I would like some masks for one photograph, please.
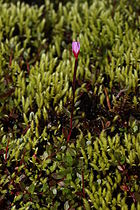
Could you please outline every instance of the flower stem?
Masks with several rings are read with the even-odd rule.
[[[9,138],[7,144],[6,148],[5,161],[6,163],[7,161],[7,157],[9,144]]]
[[[71,136],[72,130],[72,125],[73,115],[74,107],[75,93],[75,89],[76,77],[76,73],[78,65],[78,59],[75,59],[75,63],[74,72],[73,78],[72,89],[73,93],[72,108],[71,112],[70,125],[70,130],[67,138],[67,142],[69,142]]]

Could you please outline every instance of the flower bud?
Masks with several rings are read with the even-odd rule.
[[[78,58],[78,55],[80,51],[80,42],[73,41],[72,44],[72,50],[76,59]]]

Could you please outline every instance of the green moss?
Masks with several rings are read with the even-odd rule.
[[[140,163],[140,136],[139,132],[140,120],[139,78],[140,72],[140,37],[139,30],[140,20],[138,15],[140,5],[138,0],[129,2],[125,0],[119,1],[106,0],[74,1],[58,1],[54,3],[48,0],[37,2],[32,1],[28,4],[22,1],[17,2],[8,0],[0,2],[0,126],[0,188],[1,192],[0,199],[0,209],[71,209],[140,209]],[[67,139],[70,128],[70,122],[72,95],[72,86],[74,67],[74,58],[72,54],[71,45],[73,40],[78,40],[81,46],[78,61],[78,66],[76,78],[76,85],[72,134],[68,144]]]

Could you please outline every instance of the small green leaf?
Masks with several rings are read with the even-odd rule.
[[[31,194],[33,194],[35,189],[35,185],[33,184],[31,184],[28,190]]]

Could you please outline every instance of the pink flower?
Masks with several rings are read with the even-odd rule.
[[[78,55],[80,51],[80,42],[73,41],[72,44],[72,50],[76,59],[78,58]]]

